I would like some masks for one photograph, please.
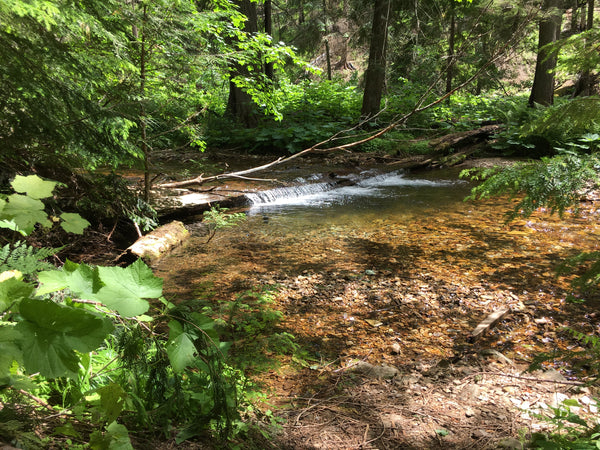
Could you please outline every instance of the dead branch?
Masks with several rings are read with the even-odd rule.
[[[530,377],[510,374],[498,372],[483,371],[472,374],[464,378],[470,378],[479,375],[490,375],[500,377],[505,377],[527,381],[539,383],[550,383],[566,385],[583,387],[588,385],[587,383],[583,382],[564,380],[556,380],[546,379],[534,377]]]

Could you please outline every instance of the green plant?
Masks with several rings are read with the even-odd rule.
[[[52,181],[44,180],[36,175],[25,176],[17,175],[14,180],[10,183],[16,193],[0,198],[0,228],[6,228],[24,235],[30,234],[38,224],[45,228],[50,228],[54,222],[59,222],[64,231],[73,233],[82,234],[84,230],[90,223],[78,214],[72,213],[63,213],[58,217],[51,217],[44,211],[45,206],[42,200],[52,197],[52,193],[58,183]]]
[[[46,250],[36,252],[19,244],[15,250],[2,249],[6,271],[0,272],[0,397],[6,406],[13,401],[25,402],[25,398],[35,398],[47,408],[59,407],[61,411],[68,411],[78,420],[91,424],[94,430],[87,439],[74,430],[69,421],[60,428],[95,448],[131,448],[128,426],[140,424],[164,430],[179,429],[178,442],[211,429],[226,438],[234,431],[233,422],[238,416],[237,372],[225,364],[224,358],[228,345],[219,341],[215,322],[205,315],[195,312],[181,312],[162,297],[162,281],[140,260],[127,267],[97,267],[66,261],[60,270],[39,267],[38,259]],[[10,229],[26,234],[37,223],[48,224],[47,216],[38,201],[29,201],[32,211],[24,207],[20,210],[5,206],[18,204],[20,197],[9,196],[1,212]],[[27,193],[27,198],[45,195],[54,183],[42,184],[35,177],[15,182],[15,188]],[[38,276],[28,281],[15,266],[19,266]],[[15,439],[27,440],[27,434],[11,428]],[[65,224],[81,224],[82,219],[68,216]]]
[[[598,172],[600,165],[600,161],[597,154],[586,155],[564,154],[549,158],[543,158],[539,161],[517,163],[511,166],[504,168],[470,169],[462,172],[460,177],[469,177],[473,180],[482,182],[473,189],[471,195],[466,199],[480,199],[502,194],[508,194],[514,198],[518,196],[519,200],[513,210],[506,215],[510,220],[520,215],[525,216],[531,215],[537,208],[546,207],[552,212],[564,213],[566,209],[577,204],[583,193],[594,188],[599,181]]]
[[[239,293],[233,301],[224,301],[208,297],[204,299],[203,312],[214,319],[226,340],[231,343],[231,360],[236,366],[251,370],[263,370],[273,365],[272,355],[290,354],[298,350],[298,346],[293,335],[280,329],[279,325],[284,316],[282,312],[272,308],[276,292],[276,286],[266,286],[260,289],[249,290]]]
[[[18,271],[24,275],[30,275],[43,270],[47,270],[53,267],[46,259],[61,250],[60,248],[36,248],[29,245],[26,242],[18,241],[13,244],[7,244],[0,249],[0,273],[12,270]]]
[[[227,214],[228,208],[221,208],[220,206],[216,206],[205,212],[204,211],[203,220],[209,227],[210,233],[206,243],[210,242],[218,230],[238,225],[242,221],[246,219],[246,215],[243,213],[237,213]]]
[[[600,448],[600,428],[599,424],[591,425],[576,412],[571,408],[580,408],[583,406],[576,399],[566,399],[559,405],[555,407],[549,406],[550,414],[535,414],[536,417],[545,421],[553,426],[553,431],[547,434],[543,433],[534,433],[530,442],[530,446],[537,449],[560,450],[572,449],[575,450],[590,450]]]

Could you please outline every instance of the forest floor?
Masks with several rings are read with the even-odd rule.
[[[556,278],[555,267],[578,249],[597,250],[598,215],[593,203],[586,203],[578,217],[568,215],[563,219],[540,212],[530,219],[503,224],[502,212],[511,207],[507,199],[477,203],[477,212],[466,221],[464,209],[446,218],[432,216],[401,227],[382,218],[378,234],[356,229],[344,236],[348,245],[333,244],[316,231],[279,242],[266,242],[264,236],[245,229],[240,237],[217,239],[208,246],[185,248],[164,266],[158,264],[156,274],[165,277],[166,291],[177,298],[194,298],[209,286],[215,299],[235,298],[254,285],[278,285],[274,308],[283,314],[284,320],[274,331],[292,333],[301,350],[287,356],[278,355],[276,369],[248,371],[251,377],[262,389],[266,400],[256,418],[270,439],[240,442],[241,448],[306,449],[439,449],[520,448],[532,434],[549,429],[549,424],[536,415],[548,414],[566,398],[577,398],[582,406],[572,411],[597,423],[596,389],[580,385],[588,377],[590,348],[573,337],[564,327],[598,335],[598,299],[590,297],[586,303],[570,303],[566,299],[571,290],[568,278]],[[494,311],[510,310],[497,325],[475,340],[470,338],[475,327]],[[551,359],[534,372],[526,372],[530,364],[543,353]],[[178,256],[193,253],[196,260],[183,262],[195,269],[173,267]]]
[[[234,298],[255,285],[278,285],[278,292],[272,307],[285,317],[274,331],[292,333],[300,350],[291,355],[273,355],[277,363],[268,370],[251,370],[248,374],[264,393],[264,400],[251,417],[266,433],[239,443],[241,449],[447,449],[522,448],[532,434],[549,429],[549,424],[537,415],[547,415],[566,398],[577,398],[581,406],[571,410],[597,423],[596,388],[583,385],[589,374],[590,347],[574,338],[566,326],[590,335],[598,335],[598,298],[589,297],[586,303],[570,303],[566,299],[571,290],[568,278],[557,278],[553,269],[578,248],[596,251],[598,226],[596,206],[586,203],[579,216],[562,219],[541,213],[505,226],[500,215],[489,212],[483,201],[477,220],[466,221],[462,211],[445,220],[433,216],[401,229],[381,220],[381,235],[362,240],[360,231],[346,237],[350,248],[332,248],[317,233],[298,237],[295,243],[268,245],[250,234],[224,245],[217,239],[209,247],[181,249],[182,253],[202,253],[193,270],[173,267],[178,255],[169,260],[168,267],[156,265],[156,275],[165,277],[165,292],[174,298],[191,299],[208,286],[215,298]],[[502,320],[480,337],[472,340],[471,333],[491,312],[510,310]],[[548,354],[551,359],[532,372],[525,371],[540,354]],[[177,448],[216,448],[207,442]],[[175,448],[175,444],[165,443],[160,448]],[[315,248],[328,249],[321,254]]]

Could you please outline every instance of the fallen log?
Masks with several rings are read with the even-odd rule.
[[[170,250],[179,245],[189,236],[189,232],[185,227],[183,223],[178,221],[174,221],[157,228],[148,234],[143,236],[136,241],[121,254],[116,260],[118,263],[129,262],[138,258],[141,258],[148,262],[151,262]]]
[[[492,135],[497,133],[503,127],[500,125],[487,125],[474,130],[470,130],[448,134],[429,141],[429,145],[434,151],[445,152],[451,149],[456,150],[470,145],[476,143],[488,140]]]

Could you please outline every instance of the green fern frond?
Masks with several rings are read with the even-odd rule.
[[[24,242],[19,241],[13,245],[7,244],[0,249],[0,273],[9,270],[17,270],[25,275],[29,275],[44,270],[51,270],[54,266],[45,260],[49,257],[55,254],[63,248],[43,248],[39,249],[31,246]]]
[[[533,135],[544,136],[549,140],[555,142],[564,142],[582,135],[588,133],[597,131],[600,127],[600,123],[598,115],[598,110],[600,106],[600,98],[596,97],[580,97],[544,110],[544,114],[537,119],[523,126],[521,130],[521,136]]]

